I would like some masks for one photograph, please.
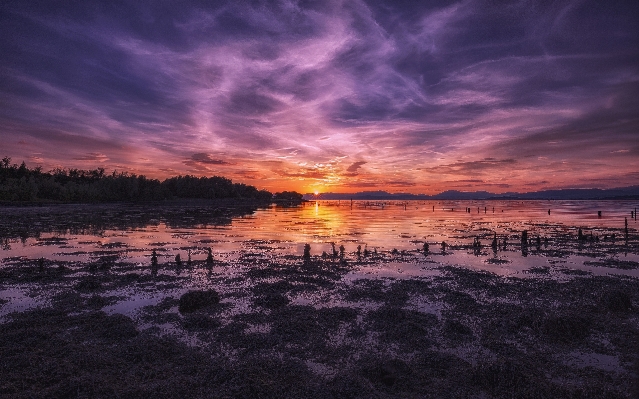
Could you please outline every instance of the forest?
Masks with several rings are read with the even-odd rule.
[[[11,158],[5,156],[0,162],[0,202],[11,203],[36,203],[40,202],[65,203],[139,202],[179,199],[216,199],[231,198],[246,199],[269,203],[273,197],[272,193],[266,190],[259,190],[253,186],[240,183],[233,183],[230,179],[218,176],[208,177],[199,177],[188,175],[167,178],[163,181],[125,172],[106,173],[104,167],[91,170],[65,169],[60,168],[45,172],[40,167],[30,168],[23,162],[19,165],[11,163]]]

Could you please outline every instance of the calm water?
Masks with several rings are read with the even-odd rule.
[[[304,243],[310,243],[313,256],[331,251],[331,243],[344,246],[347,253],[354,253],[359,245],[370,250],[389,251],[393,249],[411,251],[421,249],[424,242],[429,243],[433,253],[427,261],[480,268],[503,274],[517,273],[529,267],[548,266],[549,259],[531,255],[524,257],[515,248],[518,235],[524,229],[529,231],[529,238],[539,236],[550,239],[552,243],[569,235],[576,236],[578,226],[587,234],[623,236],[624,218],[628,217],[629,229],[637,229],[637,222],[630,218],[630,212],[639,206],[639,201],[388,201],[380,202],[351,201],[318,201],[295,208],[273,207],[217,223],[207,220],[205,224],[196,216],[182,216],[179,223],[163,219],[161,214],[134,224],[111,225],[106,228],[94,229],[84,226],[39,233],[36,237],[4,237],[0,258],[6,261],[20,257],[70,261],[89,261],[105,256],[117,257],[120,261],[147,264],[152,249],[156,249],[161,261],[170,261],[179,253],[186,260],[189,249],[194,260],[203,260],[209,247],[217,259],[230,261],[246,253],[259,253],[271,255],[302,255]],[[478,236],[485,246],[489,246],[494,233],[512,243],[511,251],[473,253],[466,250],[449,251],[444,255],[440,254],[442,240],[451,245],[468,245]],[[59,208],[28,209],[2,208],[1,213],[40,212],[28,220],[45,220]],[[637,262],[636,248],[610,252],[610,245],[598,255],[604,259],[614,256]],[[567,262],[567,266],[582,268],[584,260],[576,253]],[[95,211],[104,212],[104,205]],[[66,213],[74,207],[64,207]],[[596,268],[600,273],[608,268]]]
[[[76,205],[36,208],[0,208],[0,267],[40,258],[56,261],[74,262],[79,276],[85,273],[84,262],[98,262],[107,259],[111,262],[143,266],[142,273],[149,273],[151,250],[157,251],[162,274],[180,274],[175,267],[161,268],[180,254],[185,261],[189,250],[194,261],[203,261],[211,247],[215,259],[221,262],[213,269],[213,276],[239,277],[236,283],[218,283],[213,287],[220,292],[232,292],[245,278],[244,274],[253,259],[299,264],[299,258],[287,259],[288,255],[302,256],[304,243],[310,243],[312,256],[332,251],[331,243],[345,246],[347,258],[354,267],[342,278],[344,285],[361,278],[406,278],[439,275],[441,266],[454,266],[488,271],[504,276],[562,279],[571,278],[575,270],[596,275],[615,274],[639,277],[639,244],[635,236],[627,245],[623,239],[624,218],[628,218],[631,234],[635,234],[639,224],[630,218],[630,211],[639,206],[639,201],[435,201],[381,202],[347,201],[321,201],[296,208],[271,207],[240,216],[211,216],[216,211],[205,207],[150,209],[137,206],[107,205],[92,206]],[[182,286],[150,292],[139,291],[133,286],[109,292],[127,298],[104,309],[110,313],[137,314],[143,306],[156,304],[168,296],[178,297],[188,289],[211,286],[210,274],[203,268],[188,271],[189,280]],[[9,301],[0,307],[0,321],[8,313],[46,305],[46,297],[33,296],[28,283],[23,286],[0,286],[0,299]],[[534,244],[525,255],[521,250],[518,237],[524,229],[529,231],[529,238],[548,237],[549,243],[538,250]],[[359,264],[355,254],[358,245],[383,254],[383,261]],[[318,297],[303,296],[290,299],[295,304],[316,304],[328,300],[318,293]],[[580,243],[575,239],[580,226],[587,235],[594,234],[602,239],[596,243]],[[246,312],[251,304],[234,300],[233,311]],[[495,232],[499,236],[500,246],[495,252],[489,245]],[[477,236],[483,244],[477,252],[470,245]],[[424,242],[429,243],[431,251],[427,256],[420,252]],[[442,240],[453,246],[441,253]],[[506,251],[500,245],[505,237],[509,243]],[[399,255],[392,255],[392,249],[398,249]],[[426,303],[419,306],[431,307],[436,305]]]

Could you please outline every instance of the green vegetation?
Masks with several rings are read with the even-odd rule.
[[[41,167],[30,169],[22,161],[21,165],[11,164],[11,159],[5,156],[0,163],[0,202],[42,202],[93,203],[127,201],[132,202],[155,201],[169,199],[194,198],[203,199],[238,198],[270,203],[273,196],[269,191],[259,190],[253,186],[233,182],[229,179],[217,176],[211,177],[180,176],[172,177],[162,181],[124,172],[107,174],[102,167],[94,170],[56,169],[49,172],[43,172]]]

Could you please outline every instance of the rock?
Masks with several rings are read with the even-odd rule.
[[[632,310],[632,304],[630,296],[626,293],[622,291],[618,290],[613,290],[604,295],[604,301],[605,305],[610,311],[615,312],[622,312]]]
[[[282,307],[288,305],[290,301],[287,297],[281,294],[274,293],[276,294],[267,294],[256,297],[254,301],[255,305],[270,309],[274,309]]]
[[[590,320],[584,317],[577,315],[561,315],[557,316],[548,317],[543,323],[540,330],[550,338],[566,343],[573,343],[585,339],[590,333]]]
[[[180,313],[188,313],[193,312],[200,309],[211,306],[219,303],[219,296],[217,292],[213,290],[209,290],[205,291],[190,291],[181,296],[179,302],[179,309]]]
[[[94,279],[88,278],[90,279],[84,279],[79,282],[75,285],[75,289],[79,291],[93,291],[102,288],[102,284],[98,281]]]

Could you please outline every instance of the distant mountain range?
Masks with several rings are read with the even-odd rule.
[[[312,200],[316,199],[327,200],[442,200],[480,200],[484,199],[525,200],[589,200],[612,199],[639,199],[639,186],[632,186],[610,189],[570,189],[548,190],[524,193],[512,192],[497,194],[484,191],[467,192],[454,190],[450,190],[434,195],[402,193],[389,193],[385,191],[366,191],[354,193],[321,193],[317,197],[312,193],[305,194],[303,199]]]

